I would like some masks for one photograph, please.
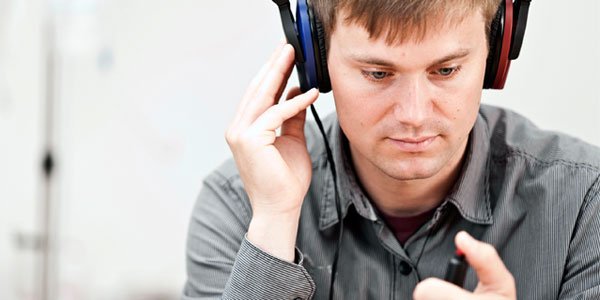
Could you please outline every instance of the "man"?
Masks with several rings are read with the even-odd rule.
[[[323,20],[327,38],[327,58],[337,112],[324,121],[335,163],[337,182],[333,180],[324,146],[314,125],[305,125],[305,109],[319,97],[315,89],[302,94],[296,88],[288,94],[287,100],[276,105],[292,69],[295,53],[290,45],[281,45],[251,83],[226,134],[235,162],[230,160],[207,177],[192,216],[188,244],[188,279],[182,299],[324,299],[331,295],[338,299],[600,299],[600,150],[575,139],[538,129],[522,117],[509,111],[479,104],[488,54],[489,28],[499,3],[495,0],[415,0],[345,1],[315,1],[316,12]],[[463,288],[442,280],[455,249],[463,252],[470,267]],[[330,287],[336,246],[340,248],[332,291]],[[338,188],[342,216],[336,214],[334,183]],[[337,233],[343,218],[344,232],[339,245]],[[479,241],[465,233],[483,231]]]

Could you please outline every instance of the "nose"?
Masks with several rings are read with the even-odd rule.
[[[396,120],[405,126],[410,127],[417,128],[423,125],[431,112],[433,105],[429,99],[425,84],[418,78],[409,78],[398,83],[397,91],[393,93],[395,96],[394,100],[393,113]]]

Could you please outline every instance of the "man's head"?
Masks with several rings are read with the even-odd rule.
[[[350,0],[346,1],[316,0],[313,3],[316,14],[320,16],[327,34],[329,71],[340,125],[349,141],[353,160],[360,173],[377,173],[399,180],[425,179],[443,175],[458,165],[463,155],[469,135],[478,113],[488,51],[488,30],[499,4],[498,0],[385,0],[380,1]]]

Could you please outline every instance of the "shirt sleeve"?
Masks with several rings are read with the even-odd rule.
[[[559,299],[563,300],[570,299],[600,299],[600,178],[599,176],[587,193],[572,237],[560,294]]]
[[[311,299],[315,289],[315,284],[302,264],[304,255],[296,248],[296,261],[292,263],[281,260],[263,251],[249,242],[245,237],[251,217],[251,209],[240,179],[228,180],[216,172],[205,179],[204,184],[193,210],[188,232],[187,247],[187,279],[181,299],[185,300],[208,299]]]

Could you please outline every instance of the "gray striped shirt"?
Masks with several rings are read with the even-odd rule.
[[[401,246],[360,187],[349,159],[347,141],[339,127],[334,113],[324,122],[332,148],[338,176],[338,184],[344,221],[344,232],[334,289],[335,299],[410,299],[416,284],[427,277],[443,278],[447,264],[454,251],[453,237],[460,230],[474,231],[483,230],[482,240],[493,245],[516,280],[518,299],[600,299],[600,149],[565,135],[540,130],[522,116],[503,109],[483,105],[471,134],[461,175],[432,218],[416,232]],[[313,165],[312,183],[303,203],[298,235],[295,263],[284,262],[260,250],[245,239],[252,211],[234,162],[230,159],[206,178],[191,218],[187,248],[187,279],[182,299],[326,299],[329,292],[332,262],[337,239],[338,225],[333,186],[323,143],[314,124],[308,124],[306,134]],[[469,268],[465,283],[465,289],[473,290],[477,283],[476,274]]]

